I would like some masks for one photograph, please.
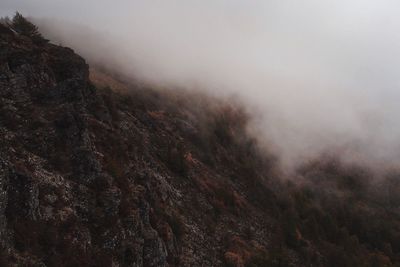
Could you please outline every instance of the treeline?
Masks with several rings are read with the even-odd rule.
[[[317,162],[305,168],[301,171],[306,183],[300,186],[288,183],[285,194],[280,196],[279,204],[282,215],[282,225],[285,244],[290,248],[300,252],[304,257],[305,262],[312,266],[317,257],[316,250],[323,255],[324,266],[400,266],[400,215],[398,209],[400,205],[398,194],[400,190],[399,174],[392,174],[386,178],[379,180],[364,168],[357,166],[348,166],[333,159],[325,162]]]

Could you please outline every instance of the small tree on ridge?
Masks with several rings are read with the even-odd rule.
[[[35,42],[46,42],[46,41],[40,33],[37,26],[32,23],[29,21],[23,16],[18,12],[17,11],[13,18],[10,25],[13,30],[22,35],[29,37]]]

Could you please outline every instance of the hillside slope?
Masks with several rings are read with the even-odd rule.
[[[109,266],[113,263],[128,266],[203,265],[221,265],[228,239],[236,239],[241,244],[241,240],[236,236],[252,227],[257,244],[248,246],[264,246],[269,239],[268,216],[255,207],[263,205],[251,196],[251,187],[257,187],[256,181],[241,180],[240,174],[254,175],[247,170],[253,168],[240,156],[253,153],[252,140],[235,140],[234,135],[242,135],[240,112],[231,107],[211,108],[200,118],[200,110],[189,110],[190,103],[181,103],[181,111],[158,93],[119,96],[106,89],[96,89],[88,80],[88,65],[70,49],[48,44],[37,45],[28,38],[8,31],[4,28],[1,35],[1,135],[2,229],[2,247],[6,248],[7,254],[16,264],[77,265]]]
[[[383,188],[389,188],[394,192],[383,197],[371,186],[368,171],[351,166],[344,166],[333,158],[312,163],[299,170],[302,183],[282,182],[274,157],[258,150],[256,142],[246,134],[247,114],[238,107],[223,101],[192,93],[154,89],[119,81],[113,84],[123,84],[124,92],[117,92],[90,81],[88,64],[70,49],[34,40],[0,24],[0,229],[1,265],[8,266],[390,266],[399,261],[400,222],[397,209],[399,184],[393,179],[378,184]]]

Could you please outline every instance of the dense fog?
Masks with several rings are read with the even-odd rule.
[[[195,90],[200,90],[223,97],[235,95],[247,107],[252,116],[250,131],[258,136],[259,140],[280,156],[284,164],[296,164],[327,151],[338,154],[349,160],[373,162],[379,164],[396,164],[400,150],[400,124],[397,117],[400,112],[400,18],[398,14],[400,2],[388,0],[378,1],[367,0],[307,1],[274,0],[262,1],[214,0],[199,1],[191,0],[151,1],[129,0],[120,1],[88,0],[83,1],[43,0],[2,0],[0,4],[0,16],[11,16],[17,10],[34,20],[46,36],[56,43],[72,47],[92,63],[100,64],[137,79],[165,86],[177,86]]]

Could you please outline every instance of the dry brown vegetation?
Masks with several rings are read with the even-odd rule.
[[[193,92],[155,88],[116,78],[106,72],[97,87],[89,81],[87,64],[69,49],[47,44],[42,48],[0,28],[0,48],[12,46],[5,62],[12,61],[12,71],[7,71],[8,79],[0,88],[0,160],[0,180],[6,201],[0,234],[8,233],[1,244],[0,262],[17,266],[128,266],[136,264],[146,266],[223,266],[400,266],[399,173],[380,174],[379,179],[365,167],[342,162],[337,157],[323,156],[299,168],[295,173],[297,179],[285,179],[277,169],[277,159],[259,147],[246,129],[249,118],[244,109],[232,103]],[[29,86],[9,83],[15,72],[33,77]],[[35,80],[37,68],[47,70],[50,81],[43,84]],[[32,73],[24,73],[24,64],[32,67]]]

